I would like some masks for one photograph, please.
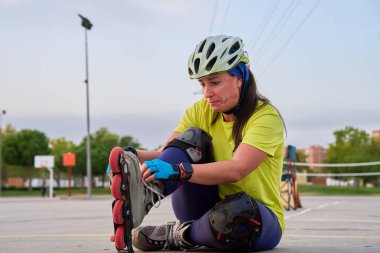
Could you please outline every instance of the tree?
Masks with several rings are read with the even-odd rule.
[[[101,128],[93,134],[92,143],[92,159],[93,163],[92,166],[94,175],[104,175],[107,167],[108,163],[109,154],[113,147],[118,146],[119,141],[119,137],[117,134],[109,132],[107,128]]]
[[[0,134],[1,135],[0,137],[2,141],[10,136],[14,135],[16,133],[16,129],[13,126],[9,124],[8,124],[3,128],[1,129]],[[2,163],[2,168],[3,168],[1,172],[2,174],[2,181],[7,179],[8,177],[8,166],[4,160],[5,159],[1,159]],[[3,147],[2,150],[2,151],[0,155],[3,155],[4,151]],[[3,142],[2,145],[3,146]],[[3,185],[2,183],[1,185]]]
[[[34,160],[34,156],[39,155],[47,155],[50,153],[49,146],[49,140],[44,133],[34,130],[25,129],[18,132],[5,138],[4,143],[3,153],[5,162],[11,165],[19,165],[27,167],[29,179],[29,191],[33,190],[31,185],[33,173]]]
[[[372,160],[370,149],[371,145],[370,137],[368,133],[362,130],[349,126],[344,129],[335,131],[334,133],[335,137],[335,142],[329,145],[329,147],[326,161],[324,162],[331,163],[356,163],[367,162]],[[367,166],[363,167],[347,167],[329,168],[325,170],[332,172],[344,173],[361,172],[368,172],[372,170],[371,166]]]
[[[371,141],[370,153],[371,157],[371,161],[379,161],[380,159],[380,138],[372,138]],[[368,181],[372,181],[377,185],[379,186],[379,182],[380,176],[376,176],[378,177],[372,177],[368,178]],[[370,171],[375,172],[379,172],[380,170],[380,165],[375,165],[377,166],[371,166],[372,170]]]
[[[122,147],[126,147],[130,146],[135,148],[138,149],[144,149],[139,142],[132,137],[133,136],[128,135],[126,136],[122,136],[119,141],[119,146]]]
[[[76,165],[73,170],[73,175],[80,175],[82,178],[82,187],[84,187],[84,178],[86,175],[86,138],[83,138],[82,142],[77,146],[75,147],[76,159]]]
[[[7,138],[5,137],[10,136],[16,134],[17,131],[16,128],[9,124],[7,124],[2,130],[3,134],[2,132],[4,138]]]
[[[55,166],[57,178],[58,187],[60,187],[60,184],[61,172],[66,172],[67,168],[63,166],[62,162],[62,158],[64,153],[72,152],[72,154],[75,150],[75,146],[76,146],[74,142],[66,140],[63,136],[62,138],[54,139],[50,141],[51,146],[52,150],[52,155],[54,155],[55,159]]]
[[[91,160],[92,172],[94,176],[103,176],[103,183],[105,180],[105,172],[108,164],[109,154],[113,147],[118,146],[124,147],[128,146],[132,146],[140,150],[141,146],[133,137],[126,135],[128,136],[119,137],[119,135],[110,132],[107,128],[103,127],[98,130],[90,136],[91,154]],[[83,177],[87,174],[86,165],[86,138],[83,138],[82,142],[76,147],[77,161],[76,169]]]

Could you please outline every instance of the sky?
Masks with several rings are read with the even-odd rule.
[[[0,0],[0,110],[6,110],[6,114],[1,117],[3,126],[10,124],[17,129],[35,129],[43,132],[51,139],[63,137],[78,144],[86,135],[85,33],[77,14],[85,15],[94,25],[88,33],[90,122],[91,134],[103,127],[121,136],[131,135],[145,147],[153,149],[164,143],[188,107],[201,98],[199,82],[189,79],[187,71],[188,57],[198,43],[207,36],[223,34],[241,37],[251,62],[251,69],[255,75],[259,91],[271,100],[284,117],[287,129],[286,143],[302,149],[314,145],[327,146],[335,140],[333,132],[350,126],[370,132],[380,128],[380,1],[376,0],[153,0],[114,0],[110,1],[90,0]]]

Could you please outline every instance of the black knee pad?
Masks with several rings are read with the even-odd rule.
[[[215,238],[223,244],[231,248],[247,245],[251,239],[260,236],[261,232],[261,214],[258,206],[255,200],[245,193],[241,192],[233,195],[226,196],[226,199],[221,201],[216,204],[209,214],[209,219],[211,230]]]
[[[181,149],[185,151],[186,155],[191,163],[207,163],[213,161],[213,149],[212,140],[211,136],[201,129],[196,127],[191,127],[185,131],[168,143],[165,149],[169,147],[176,147]]]

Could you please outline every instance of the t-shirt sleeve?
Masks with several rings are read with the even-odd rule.
[[[250,145],[261,150],[266,153],[271,157],[273,157],[279,145],[283,142],[284,134],[284,126],[281,118],[276,109],[269,105],[267,105],[260,109],[250,118],[245,127],[245,131],[243,131],[242,142],[243,143]]]
[[[199,102],[196,103],[191,106],[191,107],[186,110],[180,121],[174,130],[175,131],[182,133],[190,127],[199,127],[198,121],[197,119],[197,115],[201,115],[199,113],[199,106],[200,108]]]

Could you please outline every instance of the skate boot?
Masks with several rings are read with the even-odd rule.
[[[184,250],[199,247],[198,245],[195,245],[186,239],[188,237],[189,229],[193,221],[189,221],[182,223],[175,221],[171,222],[168,222],[167,225],[157,226],[142,226],[137,228],[132,231],[133,235],[133,246],[140,250],[144,251],[171,250]]]
[[[112,148],[109,158],[110,171],[109,175],[111,179],[111,190],[112,194],[115,199],[112,204],[112,209],[114,225],[114,236],[111,236],[111,241],[115,242],[116,249],[119,251],[127,247],[128,252],[133,252],[131,230],[139,226],[145,216],[153,206],[158,207],[161,202],[163,189],[163,185],[159,181],[155,181],[148,183],[142,180],[138,158],[131,151],[125,151],[119,147]]]

